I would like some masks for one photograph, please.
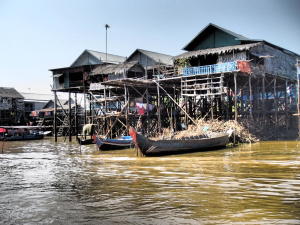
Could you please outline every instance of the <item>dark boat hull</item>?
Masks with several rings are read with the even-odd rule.
[[[35,135],[31,135],[17,136],[6,137],[1,139],[3,141],[19,141],[34,140],[39,140],[44,138],[44,136],[39,134]]]
[[[213,149],[217,149],[225,146],[229,141],[228,134],[213,134],[210,136],[194,136],[187,139],[164,140],[156,141],[151,140],[139,134],[135,131],[131,129],[130,134],[134,141],[136,147],[143,155],[148,156],[155,155],[174,154],[191,152],[198,151],[205,151]]]
[[[130,148],[132,145],[132,140],[120,139],[102,139],[98,137],[96,137],[96,145],[98,146],[99,150],[115,150],[119,149]]]

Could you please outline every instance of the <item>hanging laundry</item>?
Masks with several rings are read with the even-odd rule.
[[[140,115],[144,115],[146,111],[146,107],[145,104],[141,103],[136,103],[137,114],[138,113]]]

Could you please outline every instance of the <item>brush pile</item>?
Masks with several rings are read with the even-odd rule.
[[[160,140],[169,139],[181,139],[185,137],[202,135],[207,133],[210,132],[218,132],[225,133],[232,132],[231,139],[234,135],[236,141],[242,143],[251,143],[259,141],[259,139],[249,132],[245,125],[242,124],[244,123],[239,123],[233,120],[226,121],[212,120],[206,120],[200,119],[196,121],[196,125],[191,125],[185,130],[173,133],[170,129],[165,129],[164,128],[163,133],[159,138]]]

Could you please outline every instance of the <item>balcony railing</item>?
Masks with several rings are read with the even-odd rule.
[[[238,71],[238,66],[236,61],[232,62],[231,62],[216,64],[209,65],[196,67],[184,67],[182,70],[182,76],[199,75],[207,75],[211,74],[220,73],[231,72]]]

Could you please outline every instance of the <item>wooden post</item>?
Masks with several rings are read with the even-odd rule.
[[[92,107],[92,102],[91,104],[92,97],[90,93],[89,95],[89,108],[90,112],[89,113],[90,119],[90,123],[94,123],[91,121],[93,121],[92,114],[93,116]]]
[[[125,89],[125,100],[127,104],[126,107],[127,107],[125,111],[125,115],[126,123],[127,131],[129,131],[129,121],[128,117],[130,105],[129,102],[129,92],[128,87],[124,85]]]
[[[57,142],[57,94],[55,90],[54,93],[54,125],[53,123],[54,129],[53,127],[54,131],[55,142]]]
[[[234,73],[234,100],[235,114],[235,121],[237,121],[238,114],[237,111],[237,73]]]
[[[69,89],[69,98],[68,103],[69,113],[68,117],[69,115],[69,142],[73,141],[72,140],[72,115],[71,100],[71,93]]]
[[[252,82],[251,75],[249,75],[249,105],[250,115],[250,119],[253,120],[253,99],[252,86]]]
[[[158,132],[160,135],[161,131],[161,112],[160,97],[160,91],[159,84],[157,81],[157,104],[158,120]]]
[[[286,131],[287,131],[289,126],[287,125],[289,125],[288,116],[288,101],[287,96],[288,86],[288,82],[286,78],[285,80],[285,84],[284,99],[284,103],[285,123]]]
[[[147,106],[146,105],[147,111],[146,110],[147,114],[147,120],[146,125],[147,123],[146,130],[147,134],[149,131],[149,91],[147,86],[146,92],[146,96]]]
[[[265,89],[265,74],[263,74],[262,81],[262,104],[263,122],[265,127],[266,123],[265,118],[266,116],[265,101],[266,94]]]
[[[275,117],[275,125],[276,131],[277,133],[278,123],[278,106],[277,91],[277,80],[275,76],[274,81],[273,91],[274,93],[273,92],[274,97],[273,95],[274,99],[274,103]]]
[[[86,117],[87,117],[86,112],[86,95],[85,86],[83,92],[84,107],[84,124],[88,123],[87,122]]]
[[[104,89],[104,98],[105,110],[105,114],[107,114],[107,105],[106,92],[106,87],[105,85],[103,91]]]
[[[75,93],[75,122],[74,120],[75,124],[75,134],[77,138],[78,136],[78,113],[77,98],[77,93]]]

